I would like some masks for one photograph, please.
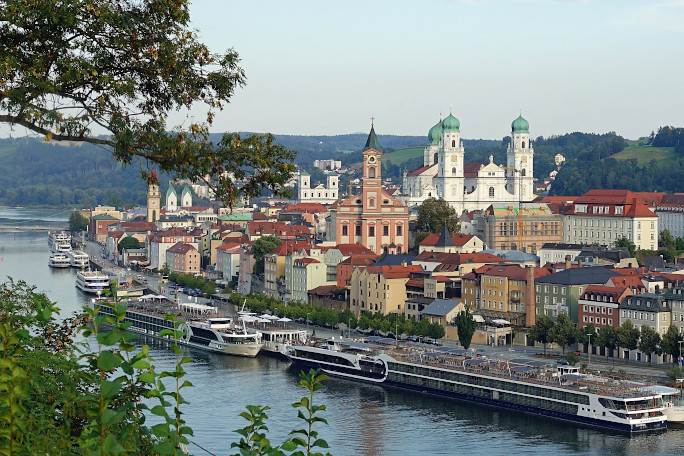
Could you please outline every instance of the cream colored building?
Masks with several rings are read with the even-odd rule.
[[[381,266],[370,266],[363,270],[355,268],[351,278],[350,309],[358,318],[363,312],[381,313],[385,315],[391,313],[403,313],[407,297],[406,288],[406,283],[409,279],[411,272],[421,271],[420,265],[405,265]]]
[[[573,244],[595,244],[611,246],[619,239],[625,238],[634,243],[638,249],[651,250],[656,250],[658,246],[658,217],[638,195],[628,190],[591,190],[575,200],[572,208],[564,217],[563,242]]]

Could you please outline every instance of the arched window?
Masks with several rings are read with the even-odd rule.
[[[455,140],[452,140],[452,145],[451,143],[452,147],[456,147],[456,143]]]
[[[428,197],[431,197],[431,192],[429,192],[428,195]]]
[[[157,220],[156,210],[153,210],[152,213],[152,220],[153,222]]]
[[[402,251],[401,246],[397,246],[397,254],[401,254]]]
[[[373,167],[369,168],[369,178],[375,178],[375,169],[376,168]]]
[[[456,174],[456,169],[454,166],[452,169],[452,174]]]
[[[489,190],[489,197],[494,197],[495,193],[494,192],[494,187],[490,187]]]
[[[438,162],[438,153],[435,153],[434,156],[434,163],[437,164]]]
[[[522,147],[524,150],[525,146],[525,141],[523,141],[522,143]]]
[[[524,176],[522,177],[526,176],[526,170],[523,168],[521,171],[521,176]]]

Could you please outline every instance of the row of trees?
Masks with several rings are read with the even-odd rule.
[[[409,336],[413,335],[438,339],[444,337],[445,333],[444,328],[436,323],[430,323],[425,319],[418,321],[412,318],[407,319],[403,314],[386,314],[365,312],[358,318],[348,309],[340,311],[321,306],[313,306],[302,302],[296,301],[285,303],[279,299],[253,294],[247,296],[232,292],[230,299],[233,304],[239,307],[244,307],[258,313],[269,311],[273,314],[290,318],[294,320],[309,321],[314,324],[332,327],[342,323],[352,328],[358,327],[362,330],[375,330],[387,333],[405,334]]]
[[[200,276],[189,274],[174,272],[168,272],[169,280],[183,287],[198,289],[206,296],[216,293],[216,287],[215,283]]]
[[[608,326],[602,327],[597,331],[594,325],[590,323],[582,328],[576,328],[567,314],[559,314],[556,321],[546,315],[541,315],[537,318],[536,323],[528,332],[528,339],[544,344],[544,350],[546,354],[546,344],[555,343],[562,347],[564,355],[566,347],[576,344],[591,344],[605,349],[605,356],[608,357],[610,351],[620,348],[631,350],[637,349],[648,356],[650,364],[653,353],[670,355],[673,363],[681,356],[679,342],[684,341],[684,337],[678,331],[676,326],[671,325],[662,337],[652,327],[645,325],[637,329],[629,319],[617,328]]]

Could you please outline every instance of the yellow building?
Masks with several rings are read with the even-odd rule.
[[[528,306],[534,298],[531,294],[527,285],[531,274],[536,278],[548,275],[548,271],[541,268],[524,268],[517,265],[493,264],[480,267],[462,277],[462,297],[464,305],[469,305],[471,309],[477,309],[479,314],[493,318],[505,319],[516,325],[524,325],[526,308],[534,309],[534,305]]]
[[[489,206],[484,215],[484,241],[489,249],[500,250],[519,250],[534,254],[546,243],[561,243],[563,238],[563,222],[560,214],[554,214],[545,203],[524,203],[522,209],[513,206],[501,207]]]
[[[409,279],[411,272],[421,271],[420,265],[403,265],[370,266],[363,270],[355,268],[351,279],[350,310],[358,317],[364,312],[379,312],[383,314],[396,313],[403,313],[407,297],[406,288],[406,283]]]

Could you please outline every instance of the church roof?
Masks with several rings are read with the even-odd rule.
[[[173,185],[169,183],[169,187],[166,194],[167,199],[168,199],[170,195],[175,194],[173,195],[177,195],[176,191]]]
[[[431,164],[433,165],[423,166],[415,170],[408,172],[407,171],[407,175],[419,175],[427,171],[437,165],[435,164]]]
[[[376,134],[374,130],[374,126],[372,126],[365,145],[363,150],[365,151],[371,149],[381,151],[381,148],[378,141]]]
[[[454,244],[446,224],[445,223],[442,230],[438,240],[435,246],[440,247],[446,247],[452,246],[456,245]]]
[[[460,121],[454,116],[450,113],[442,122],[442,127],[443,131],[460,131]]]
[[[529,122],[520,115],[511,123],[512,133],[529,133]]]
[[[441,120],[429,130],[428,135],[428,145],[437,145],[440,143],[442,135],[442,122]]]
[[[487,165],[484,163],[465,163],[463,164],[464,168],[464,177],[467,178],[476,178],[479,171],[484,165]]]

